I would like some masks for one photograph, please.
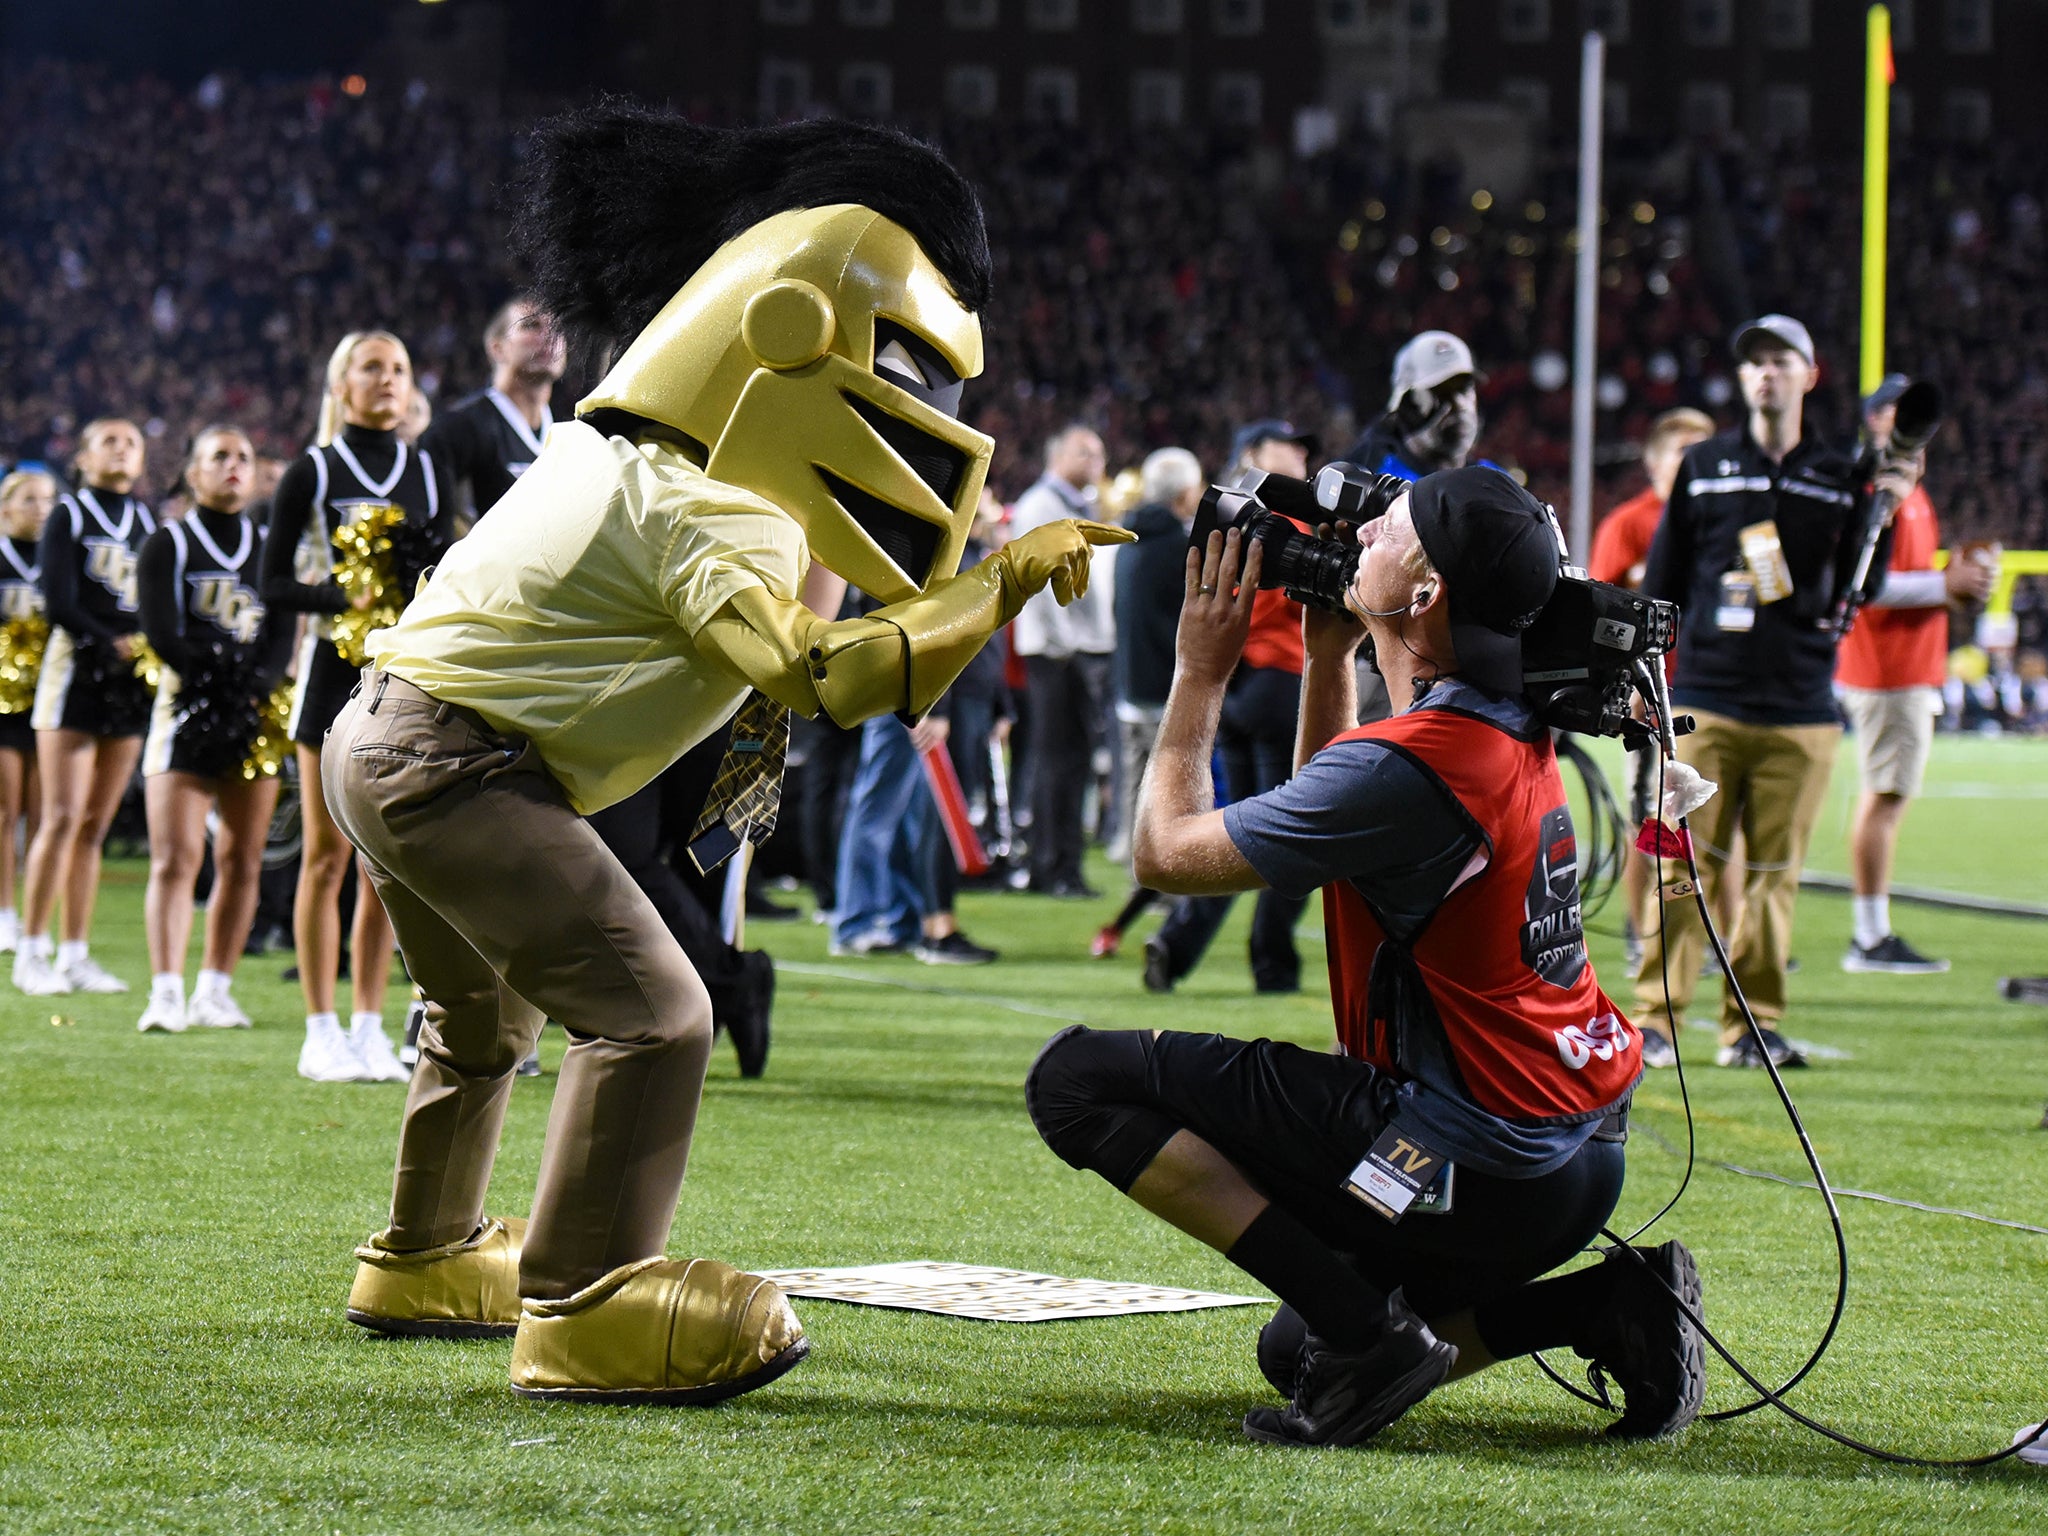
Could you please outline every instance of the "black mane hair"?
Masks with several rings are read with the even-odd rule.
[[[936,149],[894,129],[851,121],[813,120],[763,127],[721,129],[614,99],[547,119],[533,129],[521,174],[510,189],[511,242],[533,279],[533,293],[583,355],[603,358],[627,345],[720,246],[753,225],[782,211],[844,203],[866,206],[905,227],[973,313],[985,308],[991,287],[991,262],[981,206],[969,183]]]

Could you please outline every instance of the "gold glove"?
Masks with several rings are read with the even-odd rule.
[[[618,1268],[582,1291],[562,1300],[526,1299],[514,1346],[510,1384],[521,1396],[590,1402],[707,1405],[763,1386],[797,1365],[810,1346],[783,1293],[772,1282],[709,1259],[677,1260],[651,1258]]]
[[[504,1337],[516,1332],[520,1315],[518,1268],[527,1223],[525,1219],[487,1219],[481,1231],[460,1242],[412,1252],[394,1252],[379,1246],[376,1238],[355,1250],[359,1265],[346,1308],[349,1322],[385,1334],[447,1338]]]
[[[855,620],[825,621],[796,602],[780,600],[759,586],[737,594],[697,633],[698,648],[724,661],[757,689],[808,717],[822,711],[843,728],[894,710],[920,716],[935,703],[984,644],[1036,593],[1048,587],[1063,606],[1087,591],[1093,546],[1132,541],[1135,534],[1100,523],[1062,519],[1026,533],[971,569],[934,585],[928,591]]]

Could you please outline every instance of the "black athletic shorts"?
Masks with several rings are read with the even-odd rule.
[[[301,643],[294,703],[289,722],[289,736],[293,742],[318,749],[361,676],[361,669],[343,660],[330,640],[308,634]]]
[[[1098,1069],[1083,1089],[1092,1104],[1125,1103],[1154,1112],[1158,1128],[1188,1129],[1221,1152],[1271,1198],[1346,1257],[1368,1282],[1384,1292],[1403,1287],[1408,1303],[1425,1317],[1439,1317],[1513,1290],[1565,1263],[1591,1243],[1615,1207],[1624,1180],[1624,1151],[1619,1139],[1591,1139],[1563,1166],[1538,1178],[1505,1180],[1460,1165],[1454,1177],[1452,1211],[1441,1215],[1411,1213],[1391,1223],[1342,1189],[1344,1179],[1387,1126],[1394,1084],[1366,1063],[1281,1042],[1178,1033],[1084,1031],[1095,1037],[1085,1059]],[[1079,1026],[1050,1041],[1029,1086],[1035,1119],[1059,1114],[1062,1105],[1045,1103],[1048,1091],[1065,1099],[1074,1088],[1057,1069],[1043,1073],[1044,1062]],[[1148,1151],[1132,1141],[1118,1144],[1132,1177],[1155,1156],[1163,1138]]]
[[[35,740],[29,711],[22,711],[14,713],[0,714],[0,750],[16,750],[33,756],[35,750]]]
[[[146,733],[155,690],[133,672],[133,664],[104,642],[78,643],[66,629],[52,629],[44,652],[31,719],[33,730],[67,729],[102,738],[139,737]]]

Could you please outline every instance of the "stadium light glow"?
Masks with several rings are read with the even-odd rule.
[[[344,94],[353,97],[362,97],[367,91],[367,80],[362,74],[350,74],[341,81],[341,88]]]

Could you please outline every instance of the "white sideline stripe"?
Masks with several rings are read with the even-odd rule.
[[[1025,1004],[1001,996],[964,992],[949,988],[800,962],[775,960],[776,971],[870,984],[983,1004],[1030,1016],[1070,1023],[1092,1024],[1096,1021],[1087,1016]]]
[[[1830,1185],[1834,1194],[1932,1214],[1951,1216],[2014,1230],[2048,1236],[2047,1227],[1992,1216],[1963,1209],[1942,1207],[1883,1194]],[[1809,1190],[1818,1190],[1818,1185],[1809,1180],[1801,1180],[1716,1160],[1711,1166],[1738,1175]]]

